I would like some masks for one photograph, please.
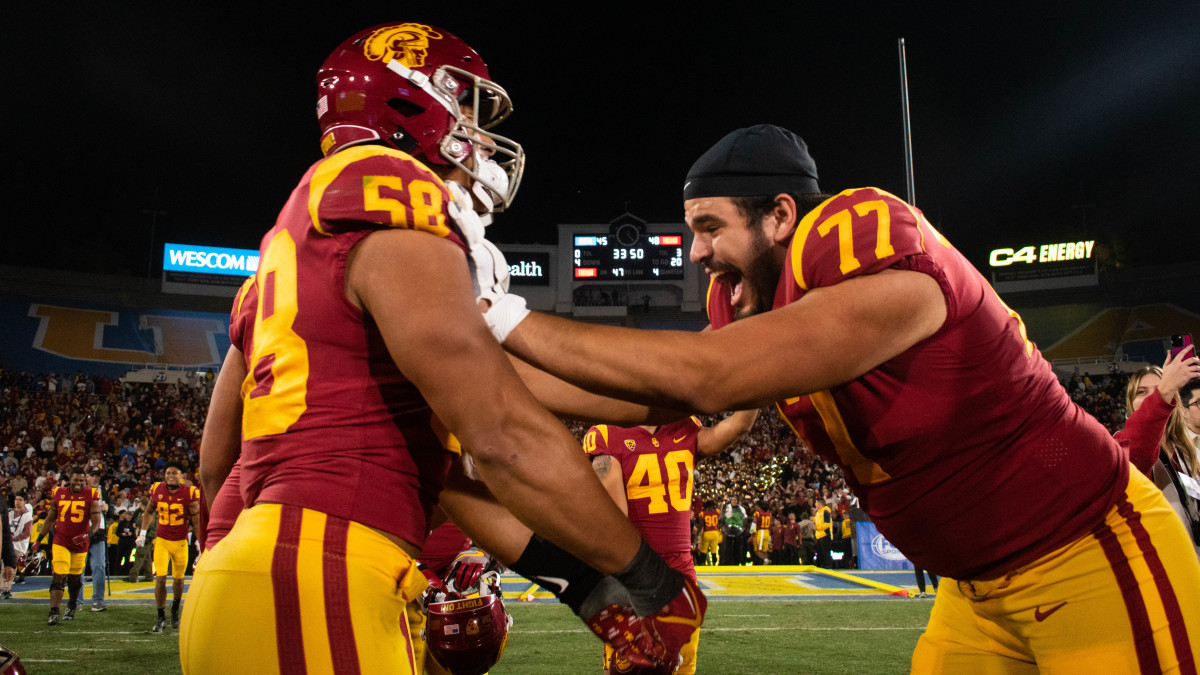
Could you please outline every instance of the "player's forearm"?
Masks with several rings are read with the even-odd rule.
[[[583,389],[607,396],[649,405],[695,412],[701,409],[686,395],[697,388],[690,376],[703,370],[702,365],[687,362],[687,355],[698,352],[694,334],[668,331],[652,332],[585,324],[533,312],[512,332],[505,343],[505,348],[533,365]],[[679,386],[662,386],[671,380]]]
[[[573,418],[594,423],[604,423],[628,426],[643,424],[665,424],[685,417],[688,413],[682,410],[653,407],[598,394],[573,385],[509,354],[513,366],[526,386],[535,396],[540,404],[559,416]]]
[[[947,315],[945,298],[936,280],[919,272],[889,270],[810,291],[796,303],[707,332],[651,331],[585,324],[537,313],[530,314],[509,334],[504,347],[530,363],[578,386],[611,396],[657,405],[707,412],[761,407],[777,399],[823,390],[852,380],[892,358],[939,330]]]
[[[573,436],[545,411],[527,410],[524,414],[512,415],[504,423],[504,443],[473,451],[481,476],[501,503],[532,530],[605,573],[615,573],[625,568],[637,552],[642,540],[607,494],[588,465],[584,453]],[[470,442],[463,438],[464,447],[471,448]]]
[[[528,545],[533,532],[496,500],[484,483],[468,478],[462,470],[460,462],[455,462],[439,497],[439,505],[449,518],[470,537],[474,543],[507,566],[515,562]]]

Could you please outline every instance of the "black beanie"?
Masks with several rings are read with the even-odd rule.
[[[689,170],[683,191],[683,200],[707,197],[736,197],[773,195],[781,193],[805,194],[819,192],[816,165],[802,139],[790,131],[774,125],[758,125],[737,130],[725,136],[699,158]]]

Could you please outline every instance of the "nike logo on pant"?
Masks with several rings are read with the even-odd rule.
[[[1034,617],[1037,622],[1041,622],[1043,621],[1052,614],[1067,604],[1067,601],[1064,601],[1043,612],[1040,607],[1035,608],[1035,613]]]

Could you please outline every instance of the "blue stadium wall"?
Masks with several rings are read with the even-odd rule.
[[[130,370],[151,367],[168,367],[216,371],[230,345],[228,334],[229,320],[227,313],[148,308],[144,309],[0,295],[0,320],[6,328],[0,332],[0,366],[11,370],[38,373],[72,373],[79,371],[95,375],[123,376]]]

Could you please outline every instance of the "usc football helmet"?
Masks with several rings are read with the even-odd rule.
[[[22,576],[35,576],[41,573],[41,571],[46,561],[47,557],[45,552],[41,550],[33,550],[30,554],[24,557],[24,561],[19,563]]]
[[[501,598],[499,576],[496,571],[484,573],[480,581],[479,596],[431,602],[425,607],[428,619],[425,631],[425,639],[429,653],[441,666],[455,675],[483,675],[499,660],[504,651],[512,619],[505,609]]]
[[[488,130],[509,116],[513,104],[504,89],[491,80],[484,60],[459,37],[434,26],[412,22],[382,24],[355,34],[334,50],[317,72],[318,95],[317,114],[321,129],[321,150],[326,157],[344,148],[358,144],[380,142],[415,156],[429,164],[458,166],[497,197],[494,211],[509,206],[517,192],[524,166],[524,154],[520,144]],[[489,157],[503,169],[503,179],[482,168]]]
[[[0,644],[0,675],[26,675],[27,671],[24,668],[17,654]]]

